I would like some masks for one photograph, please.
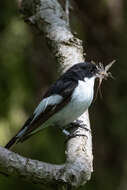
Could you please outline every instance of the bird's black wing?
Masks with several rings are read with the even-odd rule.
[[[63,98],[62,99],[60,102],[60,103],[52,105],[48,104],[47,105],[45,109],[38,114],[35,111],[32,115],[25,123],[24,125],[16,135],[17,136],[13,137],[5,147],[8,148],[9,148],[16,142],[22,142],[30,137],[33,132],[41,125],[46,121],[53,115],[63,108],[66,104],[70,101],[71,97],[72,94],[77,85],[78,85],[76,81],[70,80],[65,80],[63,77],[63,80],[57,80],[49,89],[45,94],[43,97],[43,99],[41,102],[45,99],[52,96],[53,95],[59,95]]]

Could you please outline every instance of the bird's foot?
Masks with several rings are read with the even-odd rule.
[[[67,126],[65,130],[67,131],[70,130],[77,128],[80,128],[85,129],[85,130],[90,132],[91,134],[91,130],[87,128],[87,125],[82,122],[84,121],[80,120],[75,120],[75,121],[71,123]]]
[[[81,137],[79,136],[83,136],[88,137],[84,134],[79,134],[77,131],[78,128],[81,128],[91,133],[91,130],[87,128],[87,125],[82,122],[84,121],[78,120],[75,121],[71,123],[64,129],[62,131],[66,136],[66,138],[65,142],[66,142],[72,138],[74,138],[78,136]]]

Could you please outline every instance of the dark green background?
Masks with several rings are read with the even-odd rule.
[[[73,9],[71,12],[70,19],[72,30],[77,33],[77,37],[83,40],[87,60],[102,61],[105,65],[116,58],[116,62],[112,68],[112,72],[116,80],[109,79],[103,82],[102,89],[102,98],[98,97],[96,101],[92,105],[90,109],[90,115],[93,137],[94,169],[91,180],[82,189],[93,190],[114,190],[127,190],[127,60],[127,0],[122,0],[114,1],[115,3],[111,4],[112,1],[104,0],[92,1],[94,0],[75,0],[72,4]],[[43,37],[39,32],[25,24],[19,12],[15,1],[4,0],[0,2],[0,101],[0,145],[4,146],[10,138],[14,135],[31,113],[41,98],[44,92],[48,87],[57,77],[57,73],[58,65],[54,60],[47,47]],[[24,156],[53,163],[63,163],[65,159],[64,153],[65,149],[64,138],[60,131],[53,129],[45,129],[42,133],[38,134],[22,144],[17,145],[12,149]],[[19,179],[7,178],[0,175],[0,190],[10,190],[8,189],[19,190],[25,189],[38,190],[42,188],[40,186],[23,181]]]

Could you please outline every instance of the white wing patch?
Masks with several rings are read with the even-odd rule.
[[[63,97],[59,95],[53,95],[51,96],[50,96],[42,100],[35,110],[34,112],[35,116],[34,118],[36,118],[40,113],[44,112],[47,107],[48,106],[52,105],[51,106],[58,104],[62,101]]]
[[[34,117],[30,123],[32,123],[40,113],[44,112],[47,107],[47,106],[52,105],[50,106],[56,105],[60,103],[62,101],[63,97],[59,95],[53,95],[49,97],[42,100],[35,110],[34,112],[35,116]],[[25,125],[25,128],[19,132],[16,136],[17,138],[21,138],[25,133],[29,126],[28,124],[26,127]]]

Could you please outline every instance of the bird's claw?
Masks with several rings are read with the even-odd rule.
[[[82,137],[80,136],[84,137],[88,137],[86,135],[82,134],[71,134],[67,136],[65,142],[66,144],[68,141],[69,140],[76,137]]]

